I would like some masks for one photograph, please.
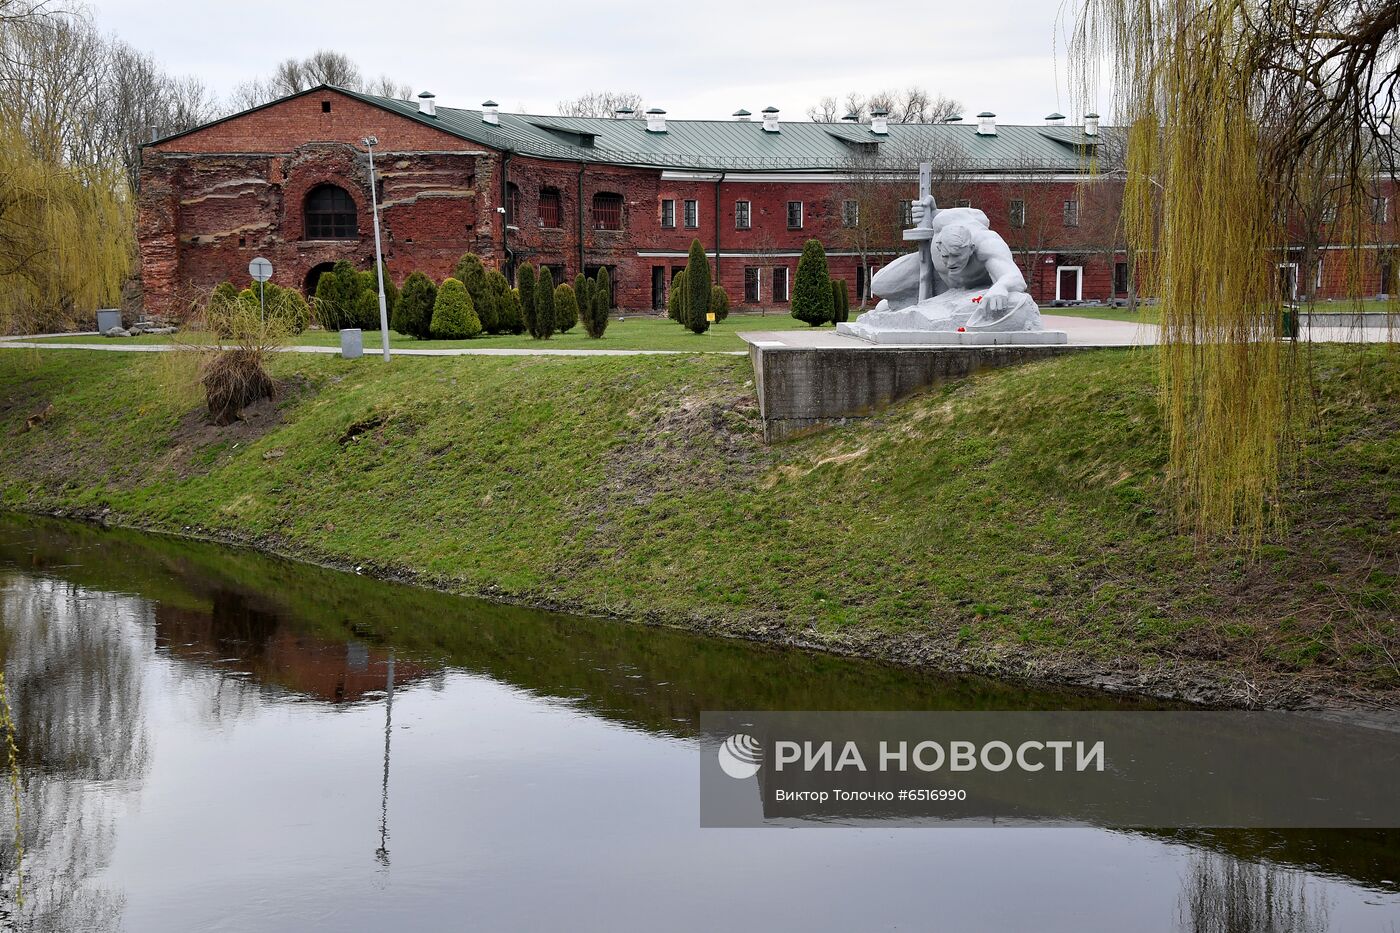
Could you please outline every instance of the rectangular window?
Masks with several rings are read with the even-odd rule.
[[[803,225],[803,202],[799,201],[789,201],[787,204],[787,229],[802,229]]]
[[[787,302],[789,298],[789,271],[787,267],[777,267],[772,270],[772,290],[774,302]]]
[[[1374,223],[1383,224],[1388,221],[1388,198],[1383,196],[1372,198],[1372,219]]]
[[[675,199],[662,199],[661,204],[661,226],[664,228],[675,228],[676,223]]]
[[[1335,204],[1329,203],[1323,207],[1321,218],[1321,223],[1329,225],[1335,223],[1337,209]]]
[[[735,203],[735,229],[747,230],[751,228],[751,203],[747,200],[737,200]]]
[[[1121,261],[1114,263],[1113,289],[1115,296],[1126,296],[1128,293],[1128,263]]]
[[[744,267],[744,300],[746,304],[757,304],[760,299],[760,270],[755,267]]]
[[[956,201],[956,207],[961,208],[971,208],[971,200],[967,198],[961,198]]]
[[[1026,208],[1025,201],[1021,199],[1014,199],[1010,201],[1009,216],[1010,225],[1014,228],[1024,228],[1026,219]]]
[[[698,208],[698,200],[690,199],[684,200],[684,226],[688,229],[695,229],[699,227]]]
[[[912,227],[913,223],[912,200],[900,200],[899,205],[899,222],[901,227]]]
[[[842,219],[843,227],[850,228],[855,228],[859,226],[860,219],[859,202],[853,199],[845,199],[842,205]]]
[[[1077,227],[1079,224],[1079,206],[1077,200],[1065,200],[1063,203],[1063,225],[1066,227]]]

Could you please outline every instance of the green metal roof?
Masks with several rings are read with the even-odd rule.
[[[971,171],[1083,171],[1083,151],[1098,141],[1077,127],[998,125],[995,135],[979,135],[971,124],[889,124],[887,135],[876,134],[862,124],[783,121],[778,132],[766,132],[760,122],[732,120],[667,120],[665,133],[648,132],[644,120],[530,115],[499,113],[497,125],[483,121],[482,111],[437,106],[435,117],[420,113],[415,103],[338,88],[329,88],[485,147],[548,159],[705,171],[765,171],[816,172],[848,170],[856,159],[872,157],[901,169],[929,155]],[[393,150],[393,140],[385,137],[383,147]],[[323,85],[301,94],[325,90]]]

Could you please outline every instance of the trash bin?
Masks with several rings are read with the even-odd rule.
[[[120,309],[100,309],[96,312],[97,324],[97,332],[104,334],[113,328],[118,328],[122,327],[122,315]]]
[[[343,329],[339,332],[341,341],[341,354],[344,359],[359,359],[363,354],[362,330],[358,328]]]

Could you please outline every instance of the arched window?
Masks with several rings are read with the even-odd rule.
[[[594,195],[592,203],[593,213],[593,229],[598,230],[622,230],[622,211],[623,199],[620,194],[608,192],[599,192]]]
[[[521,201],[521,196],[519,187],[514,183],[508,183],[507,187],[506,220],[507,224],[514,225],[518,223],[517,219],[520,215]]]
[[[542,228],[559,228],[561,224],[561,197],[558,188],[546,187],[541,189],[539,199],[539,223]]]
[[[325,184],[314,188],[307,194],[304,207],[305,239],[351,239],[359,237],[356,205],[345,190],[335,185]]]

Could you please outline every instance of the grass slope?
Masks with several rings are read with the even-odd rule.
[[[1235,702],[1284,703],[1315,695],[1383,702],[1400,694],[1396,583],[1400,552],[1400,360],[1394,352],[1322,350],[1316,356],[1318,419],[1309,431],[1305,480],[1291,486],[1282,505],[1288,524],[1253,562],[1177,533],[1162,499],[1163,448],[1150,352],[1082,354],[977,377],[897,406],[878,418],[774,447],[763,446],[747,360],[712,356],[621,358],[404,358],[391,363],[285,356],[273,361],[285,393],[230,429],[206,426],[185,374],[167,357],[10,351],[0,354],[0,504],[20,509],[78,511],[133,525],[224,536],[314,558],[353,563],[456,590],[990,673],[1097,683]]]

